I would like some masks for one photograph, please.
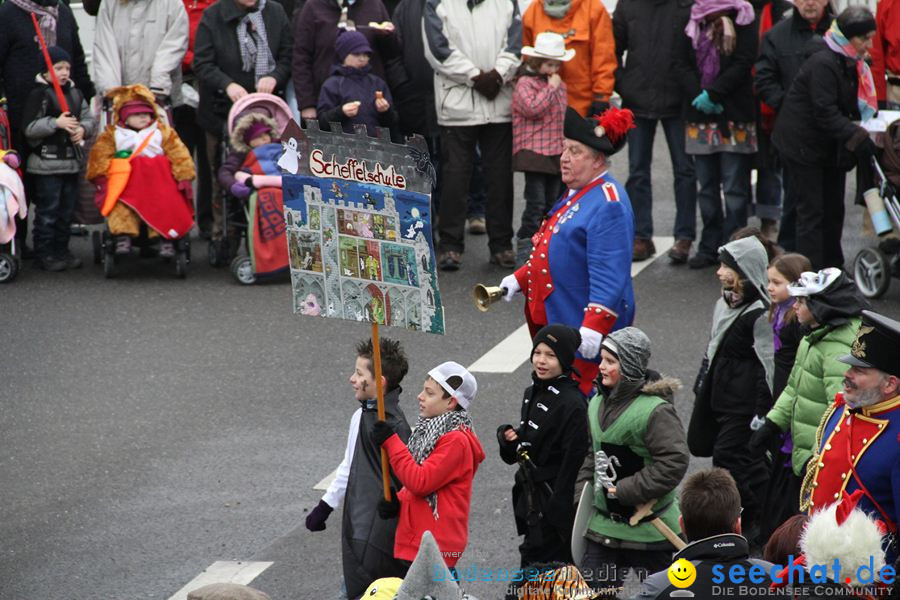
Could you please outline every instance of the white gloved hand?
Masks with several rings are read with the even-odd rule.
[[[505,301],[510,302],[515,294],[521,291],[521,288],[514,274],[504,277],[499,286],[506,289],[503,299]]]
[[[583,341],[579,347],[578,352],[586,359],[593,359],[598,355],[603,338],[602,333],[583,326],[579,328],[579,332]]]
[[[751,421],[750,428],[753,431],[760,429],[766,421],[765,415],[762,417],[755,415]]]

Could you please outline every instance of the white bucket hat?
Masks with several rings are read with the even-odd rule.
[[[473,375],[460,364],[452,361],[448,361],[432,369],[428,374],[446,393],[455,398],[464,409],[468,409],[477,392],[477,383]],[[455,391],[447,382],[448,379],[456,375],[462,379],[461,385]]]
[[[565,49],[565,40],[562,35],[552,32],[542,32],[536,36],[535,42],[535,46],[523,46],[521,50],[521,55],[549,59],[558,60],[564,62],[571,60],[575,54],[575,49]]]

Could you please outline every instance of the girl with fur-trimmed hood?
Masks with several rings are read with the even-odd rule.
[[[173,128],[159,120],[160,111],[150,90],[142,84],[114,88],[107,93],[113,104],[112,122],[100,134],[91,151],[87,167],[86,178],[99,187],[94,199],[107,217],[107,224],[112,235],[116,237],[116,254],[128,254],[131,250],[131,238],[139,235],[141,222],[146,223],[149,238],[161,238],[160,257],[174,257],[175,251],[172,241],[186,236],[195,223],[192,199],[192,181],[195,176],[195,167],[190,153]],[[121,176],[112,172],[113,159],[128,159],[131,171],[126,176],[127,182],[113,205],[106,196],[109,190]]]
[[[238,198],[247,198],[252,191],[253,180],[249,178],[244,181],[235,177],[244,165],[248,155],[254,150],[268,144],[274,144],[280,152],[281,148],[276,133],[278,128],[274,119],[260,112],[249,112],[242,115],[236,120],[231,132],[229,150],[228,154],[217,174],[218,180],[223,189],[229,190],[232,195]]]
[[[598,382],[599,393],[590,401],[587,414],[591,440],[591,447],[579,473],[579,481],[593,486],[593,509],[586,534],[586,549],[581,564],[583,573],[593,573],[593,585],[621,585],[624,574],[631,568],[648,573],[666,569],[671,563],[672,544],[649,522],[658,517],[675,532],[679,530],[678,520],[680,515],[675,492],[688,467],[689,455],[684,430],[673,405],[673,393],[682,386],[679,380],[659,374],[647,368],[651,350],[650,340],[642,330],[627,326],[604,337],[601,346],[601,361]],[[639,507],[651,502],[650,513],[633,526],[628,523]],[[604,573],[617,580],[602,581]]]

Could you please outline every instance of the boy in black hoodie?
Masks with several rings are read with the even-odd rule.
[[[576,476],[588,449],[586,406],[577,382],[571,376],[575,354],[581,342],[578,330],[559,324],[551,324],[542,328],[534,338],[531,356],[533,384],[524,391],[519,426],[501,425],[497,432],[501,459],[508,464],[519,464],[512,495],[517,533],[525,536],[520,548],[522,568],[537,563],[560,562],[571,563],[571,536],[574,518],[573,500]]]

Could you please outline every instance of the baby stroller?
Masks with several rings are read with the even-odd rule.
[[[281,185],[281,170],[276,164],[281,152],[280,143],[261,146],[249,152],[236,178],[243,181],[252,178],[254,190],[248,198],[242,200],[232,197],[228,190],[223,190],[224,219],[223,228],[226,236],[222,243],[210,245],[210,262],[215,266],[228,260],[229,249],[240,247],[242,240],[246,242],[246,255],[239,254],[231,260],[230,271],[238,282],[245,285],[253,284],[261,277],[286,271],[289,266],[285,230]],[[273,119],[277,128],[274,134],[280,137],[292,117],[291,109],[280,97],[271,94],[251,93],[234,103],[227,118],[227,133],[224,137],[223,154],[227,152],[227,144],[238,120],[249,113],[261,113]]]
[[[107,135],[107,130],[115,121],[113,105],[118,97],[142,100],[156,108],[156,116],[160,124],[168,126],[172,119],[167,107],[159,105],[156,100],[144,86],[124,86],[110,91],[102,102],[100,135]],[[116,240],[106,223],[101,231],[92,231],[93,258],[95,264],[103,266],[104,276],[108,278],[115,277],[118,271],[118,265],[131,258],[132,252],[121,254],[116,252]],[[187,274],[187,266],[190,261],[190,244],[189,235],[185,234],[178,238],[170,240],[174,243],[174,257],[161,259],[167,263],[173,263],[175,276],[179,278],[185,278]],[[150,230],[146,222],[146,215],[142,214],[138,234],[132,238],[132,246],[137,248],[140,258],[155,258],[158,254],[156,242],[150,235]],[[140,190],[142,186],[138,184],[132,187],[132,176],[126,176],[125,188],[119,192],[126,193],[130,190]],[[103,191],[98,188],[98,194],[102,199]]]
[[[900,118],[888,126],[884,139],[885,152],[883,157],[884,167],[876,158],[872,159],[873,174],[880,198],[885,206],[869,205],[869,210],[876,230],[881,236],[892,232],[900,235],[900,196],[895,185],[900,179],[900,125]],[[853,275],[858,289],[867,298],[878,298],[885,294],[889,288],[892,276],[900,278],[900,237],[895,235],[883,238],[875,248],[865,248],[858,253],[853,262]]]
[[[11,132],[7,115],[5,110],[6,102],[4,97],[0,101],[0,283],[7,283],[13,280],[21,267],[21,257],[16,240],[16,218],[23,219],[27,217],[27,208],[21,174],[18,168],[18,158],[13,152],[8,158],[4,158],[11,149]]]

